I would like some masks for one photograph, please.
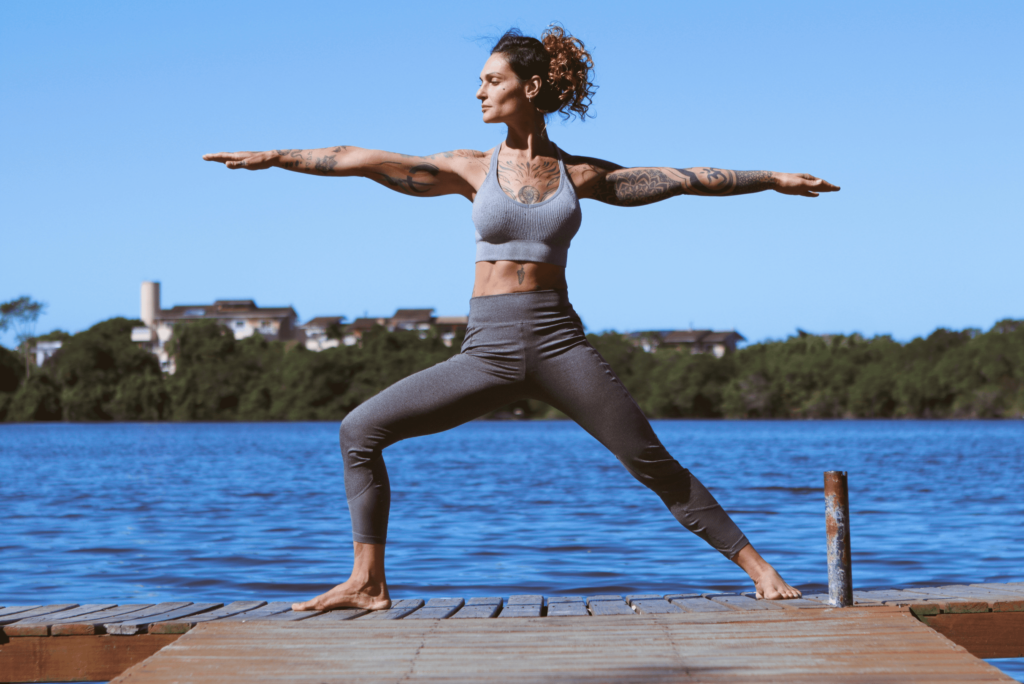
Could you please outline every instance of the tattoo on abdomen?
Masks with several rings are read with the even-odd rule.
[[[516,272],[518,277],[518,282],[521,286],[525,277],[525,266],[521,265],[520,269]]]

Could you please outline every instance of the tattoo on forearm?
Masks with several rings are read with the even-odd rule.
[[[379,176],[382,182],[401,192],[408,193],[423,194],[429,192],[435,185],[433,178],[439,174],[440,169],[432,164],[420,164],[409,168],[409,174],[404,178],[396,177],[383,172],[375,171],[371,172],[374,176]],[[414,180],[413,175],[427,173],[431,177],[430,180]],[[397,165],[402,165],[397,162],[384,162],[376,166]]]
[[[521,265],[520,269],[516,273],[518,277],[518,282],[521,286],[525,277],[525,266]]]
[[[606,174],[597,184],[593,196],[597,200],[617,206],[639,206],[663,200],[681,194],[716,196],[726,196],[752,193],[770,189],[774,184],[774,175],[769,171],[736,171],[707,167],[679,169],[642,168],[617,170]]]
[[[335,154],[330,156],[325,156],[321,158],[317,158],[314,170],[325,175],[330,173],[337,164],[335,160]]]

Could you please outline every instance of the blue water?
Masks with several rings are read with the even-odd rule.
[[[336,425],[327,423],[271,424],[37,424],[0,426],[0,603],[193,600],[302,600],[346,578],[352,558]],[[858,588],[1024,580],[1024,422],[793,422],[657,421],[654,428],[671,452],[707,484],[756,546],[791,582],[807,590],[822,590],[826,583],[822,471],[833,469],[850,471],[854,581]],[[634,481],[608,452],[572,422],[474,422],[451,431],[398,444],[386,452],[393,492],[387,573],[393,597],[659,592],[750,589],[743,572],[674,522],[657,497]]]

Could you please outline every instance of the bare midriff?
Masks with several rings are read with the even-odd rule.
[[[476,261],[474,286],[472,296],[476,297],[503,294],[544,290],[566,290],[565,267],[544,263],[504,261]]]

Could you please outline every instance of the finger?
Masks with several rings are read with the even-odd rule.
[[[244,159],[252,155],[252,152],[246,152],[226,153],[222,152],[220,153],[215,153],[203,155],[203,160],[225,163],[229,161]]]

